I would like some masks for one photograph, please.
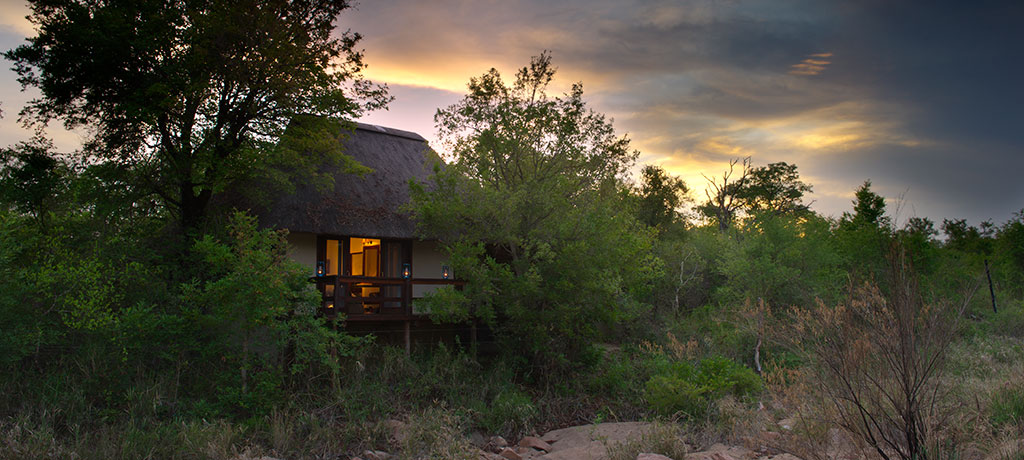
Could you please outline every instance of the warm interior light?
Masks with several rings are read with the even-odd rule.
[[[339,256],[339,241],[335,239],[330,239],[326,241],[325,264],[325,274],[329,276],[338,275],[342,264],[340,263]]]
[[[379,276],[379,260],[381,244],[381,239],[357,237],[351,237],[349,241],[349,259],[351,264],[350,273],[353,276],[363,276],[374,277]]]

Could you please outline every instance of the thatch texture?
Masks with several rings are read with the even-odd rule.
[[[344,152],[374,171],[361,176],[334,171],[330,174],[335,178],[333,189],[321,190],[308,183],[295,183],[295,193],[273,197],[267,205],[255,210],[263,226],[285,228],[293,232],[396,238],[413,238],[415,227],[410,216],[400,211],[400,207],[409,201],[409,179],[425,182],[439,156],[429,148],[425,139],[414,133],[360,123],[344,142]]]

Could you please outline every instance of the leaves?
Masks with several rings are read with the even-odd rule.
[[[332,36],[335,18],[350,5],[344,0],[317,2],[282,0],[203,1],[164,2],[159,0],[79,2],[75,0],[33,1],[31,19],[40,32],[26,44],[4,54],[14,65],[23,87],[38,87],[43,96],[30,102],[22,114],[37,125],[60,119],[69,127],[89,127],[94,133],[85,150],[93,158],[125,164],[141,171],[142,184],[179,215],[183,226],[193,230],[201,221],[211,197],[240,179],[262,170],[265,163],[282,155],[270,155],[273,146],[295,116],[317,116],[337,122],[387,104],[386,88],[372,85],[361,78],[362,56],[355,46],[360,37],[351,31]],[[293,164],[302,165],[302,157],[293,155],[288,158]],[[338,150],[331,157],[344,158]]]
[[[572,366],[571,360],[612,325],[636,316],[645,307],[639,302],[653,277],[660,273],[660,265],[650,252],[653,233],[637,222],[627,204],[622,176],[636,158],[625,137],[616,136],[609,120],[585,107],[579,83],[561,97],[548,96],[547,87],[556,73],[546,52],[520,70],[514,83],[506,86],[496,69],[471,80],[465,99],[438,112],[434,118],[451,153],[451,163],[436,170],[430,185],[412,185],[412,209],[424,237],[439,237],[445,243],[455,272],[468,282],[463,291],[441,290],[428,301],[441,319],[454,321],[476,316],[497,331],[508,352],[531,359],[532,363],[550,367]]]

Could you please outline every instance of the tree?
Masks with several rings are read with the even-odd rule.
[[[722,303],[735,305],[746,301],[756,301],[760,299],[776,309],[783,309],[793,305],[806,305],[818,299],[831,300],[835,295],[835,286],[841,284],[844,275],[839,268],[840,259],[833,244],[828,221],[811,213],[804,217],[766,215],[731,236],[729,244],[723,248],[722,257],[714,267],[727,281],[717,288],[715,294]]]
[[[843,214],[842,220],[854,226],[881,227],[888,227],[891,223],[890,219],[884,215],[886,206],[884,197],[880,196],[871,190],[871,180],[866,180],[855,192],[853,214],[847,213]]]
[[[319,293],[309,288],[308,271],[287,257],[286,232],[259,228],[255,218],[236,211],[227,225],[227,234],[220,239],[208,234],[195,242],[195,250],[205,268],[206,279],[186,285],[182,297],[185,318],[201,328],[193,332],[200,338],[196,362],[214,364],[205,370],[204,379],[217,386],[217,395],[224,399],[238,398],[238,406],[246,407],[246,400],[267,404],[286,377],[301,373],[303,381],[323,378],[323,371],[329,371],[333,388],[339,388],[337,354],[350,354],[360,340],[328,327],[324,319],[316,316],[319,305]],[[261,398],[249,398],[249,392],[264,392]]]
[[[938,234],[933,221],[926,217],[911,217],[900,231],[896,231],[896,236],[905,248],[908,256],[921,273],[931,273],[936,263],[938,245],[935,238]]]
[[[647,164],[642,170],[642,183],[636,192],[638,199],[637,215],[640,221],[650,226],[663,230],[680,218],[679,209],[689,192],[689,188],[681,178],[671,175],[660,167]]]
[[[943,232],[946,236],[946,248],[968,253],[987,255],[991,252],[992,244],[994,240],[994,234],[992,222],[983,222],[981,228],[969,225],[965,219],[944,219],[942,225]]]
[[[886,210],[885,199],[871,190],[871,180],[866,180],[855,192],[853,203],[853,213],[844,212],[838,223],[835,234],[838,248],[845,259],[847,270],[856,277],[886,281],[884,261],[892,241],[893,235],[891,219],[885,215]]]
[[[30,18],[39,32],[26,44],[6,52],[23,87],[37,87],[43,96],[30,102],[21,115],[30,122],[40,124],[61,119],[67,127],[88,127],[93,133],[84,150],[94,158],[126,165],[178,217],[184,230],[195,230],[202,221],[211,198],[239,178],[245,177],[272,159],[301,165],[301,156],[269,148],[294,118],[304,115],[319,115],[323,132],[336,127],[337,121],[386,104],[386,91],[361,79],[362,55],[355,47],[361,36],[350,31],[333,38],[334,20],[350,4],[344,0],[313,2],[302,0],[185,0],[174,2],[155,0],[127,1],[35,0]],[[330,152],[331,157],[340,161],[341,152]]]
[[[638,300],[659,267],[650,252],[652,233],[637,222],[626,205],[622,176],[636,158],[626,138],[616,136],[610,121],[586,107],[579,82],[560,98],[547,95],[547,87],[556,72],[546,52],[518,71],[515,82],[507,86],[496,69],[469,81],[469,92],[462,101],[438,111],[435,119],[452,161],[444,169],[437,168],[432,182],[426,186],[413,185],[412,208],[423,236],[439,236],[450,252],[454,272],[469,282],[463,291],[442,290],[428,301],[434,318],[453,322],[475,317],[489,324],[509,353],[549,369],[569,367],[597,339],[644,308]]]
[[[810,206],[802,202],[804,194],[811,191],[812,187],[800,180],[796,165],[783,162],[777,162],[760,167],[753,168],[737,190],[737,194],[747,212],[751,214],[759,214],[768,213],[773,215],[806,213]]]
[[[720,182],[716,179],[704,176],[710,187],[704,191],[708,200],[698,208],[698,212],[707,218],[715,221],[721,231],[725,231],[732,225],[737,213],[742,207],[745,201],[739,196],[750,173],[750,158],[748,157],[741,161],[737,159],[729,162],[729,170],[724,172]],[[740,164],[739,178],[734,176],[736,164]]]
[[[1007,285],[1016,287],[1018,293],[1024,291],[1024,253],[1024,209],[1015,213],[1012,218],[1003,224],[999,229],[994,246],[994,252],[997,260],[1001,260],[1005,268],[1001,270],[1008,279]]]
[[[0,150],[0,203],[5,203],[18,212],[32,217],[40,228],[44,228],[49,213],[59,206],[58,198],[67,188],[68,165],[52,154],[52,144],[43,138],[37,137],[28,142],[21,143],[14,147]]]
[[[812,187],[800,180],[796,165],[783,162],[778,162],[759,167],[751,167],[750,157],[741,160],[737,159],[730,161],[729,170],[723,173],[721,180],[705,177],[710,186],[705,192],[708,200],[697,209],[702,215],[717,222],[720,230],[724,230],[730,227],[734,220],[742,215],[754,216],[768,214],[776,216],[785,214],[796,215],[803,214],[809,211],[809,205],[802,202],[804,194],[811,191]],[[741,164],[738,177],[734,176],[736,164]]]

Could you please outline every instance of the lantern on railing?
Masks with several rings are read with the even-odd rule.
[[[318,261],[316,265],[316,277],[320,277],[324,276],[326,272],[326,268],[325,263],[324,261]]]
[[[447,280],[452,278],[451,270],[449,266],[447,265],[442,265],[442,275],[441,273],[442,279],[443,279]]]
[[[336,312],[334,312],[335,305],[333,300],[329,300],[324,302],[324,310],[327,315],[332,315]]]
[[[402,278],[405,279],[410,279],[411,277],[411,267],[409,263],[405,263],[404,265],[403,263],[402,274]]]

